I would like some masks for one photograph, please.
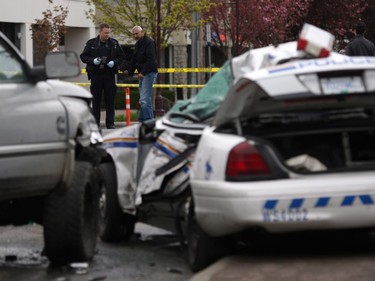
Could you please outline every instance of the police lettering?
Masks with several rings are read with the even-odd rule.
[[[300,68],[313,67],[323,67],[331,65],[339,65],[354,64],[358,65],[369,64],[375,64],[375,57],[337,57],[335,58],[319,59],[311,60],[307,60],[301,61],[295,64]]]

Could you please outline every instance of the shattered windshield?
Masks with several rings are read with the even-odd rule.
[[[229,89],[233,82],[233,78],[230,61],[227,61],[220,69],[195,96],[187,100],[181,100],[177,101],[175,105],[171,108],[170,112],[182,112],[186,114],[191,114],[197,116],[201,121],[211,116],[215,112],[216,112],[227,93]],[[177,118],[173,120],[176,122],[181,122],[183,121]]]

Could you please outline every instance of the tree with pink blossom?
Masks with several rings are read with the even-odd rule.
[[[359,20],[363,19],[363,14],[369,6],[368,0],[332,0],[328,1],[324,0],[231,0],[225,1],[217,0],[213,0],[218,5],[214,5],[206,15],[211,19],[211,29],[213,33],[213,44],[222,49],[231,47],[232,55],[240,54],[251,48],[255,48],[294,40],[297,38],[302,26],[305,22],[315,25],[328,31],[335,35],[337,42],[335,47],[338,49],[344,47],[347,42],[348,38],[352,37],[352,26]]]

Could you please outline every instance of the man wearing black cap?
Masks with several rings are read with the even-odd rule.
[[[375,56],[375,50],[374,43],[365,38],[364,36],[366,29],[366,24],[363,22],[359,22],[356,24],[355,33],[356,35],[354,39],[350,42],[348,44],[346,48],[346,55],[351,56]]]

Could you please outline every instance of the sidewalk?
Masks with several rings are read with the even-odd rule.
[[[100,123],[100,127],[101,129],[105,129],[106,127],[105,123],[106,113],[105,109],[102,109],[100,119],[101,119]],[[122,110],[115,110],[115,116],[121,116],[121,115],[126,117],[126,113],[125,109],[120,109]],[[115,127],[117,128],[121,128],[127,126],[126,121],[120,122],[116,122],[115,120]],[[131,124],[134,124],[134,121],[132,121]]]
[[[254,280],[256,279],[250,279],[251,277],[255,277],[250,275],[250,270],[248,270],[248,264],[244,261],[241,262],[238,257],[225,257],[210,266],[195,274],[189,281],[232,281],[236,280],[241,281]],[[246,276],[249,275],[247,280]]]
[[[343,235],[321,236],[321,238],[316,238],[316,233],[312,233],[310,237],[307,236],[300,239],[296,237],[289,240],[282,240],[265,241],[262,243],[255,242],[259,248],[251,248],[255,251],[248,249],[240,254],[236,254],[225,257],[203,270],[195,274],[189,281],[288,281],[292,280],[301,281],[351,281],[355,280],[368,281],[374,280],[374,240],[375,236],[369,234],[368,238],[362,238],[363,234],[359,236]]]

